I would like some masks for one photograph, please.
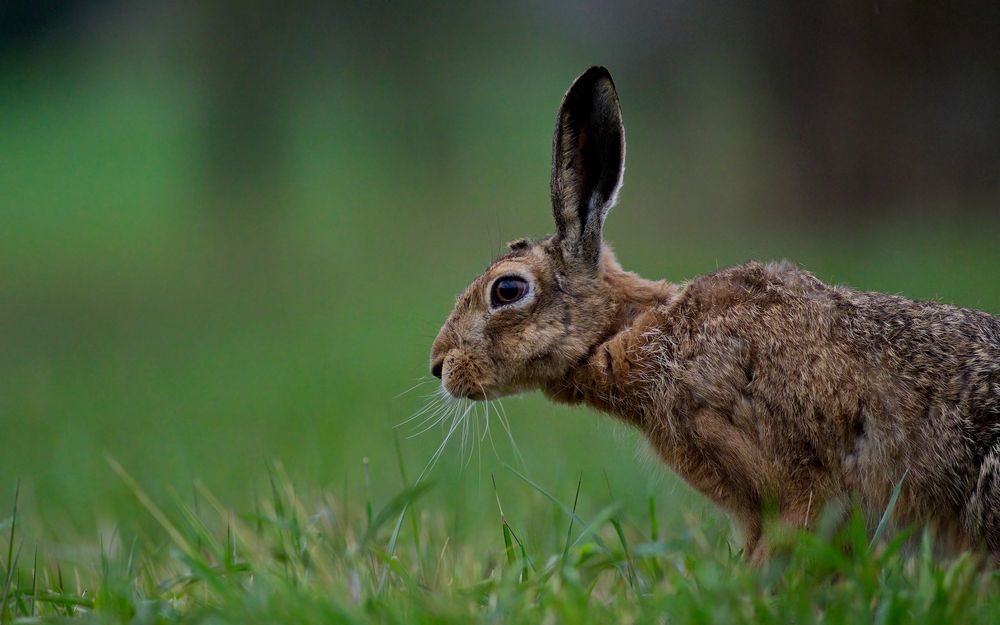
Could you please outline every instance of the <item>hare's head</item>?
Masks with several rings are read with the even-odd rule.
[[[565,95],[557,119],[553,141],[551,198],[557,233],[537,241],[519,240],[509,244],[510,251],[493,262],[462,294],[434,342],[431,353],[431,369],[452,396],[482,400],[542,387],[560,378],[601,340],[616,309],[603,274],[616,263],[609,249],[601,243],[603,222],[616,200],[622,181],[625,147],[624,134],[618,98],[612,78],[604,67],[593,67],[577,78]]]

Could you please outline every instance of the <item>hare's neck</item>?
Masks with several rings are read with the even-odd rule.
[[[657,310],[675,298],[679,290],[679,286],[663,281],[650,281],[623,270],[614,262],[605,264],[604,276],[606,299],[612,306],[603,308],[606,314],[601,334],[593,337],[593,345],[587,356],[569,370],[564,378],[544,390],[552,400],[567,403],[585,403],[600,410],[611,413],[627,421],[633,420],[638,393],[631,386],[636,378],[633,374],[634,348],[650,327],[658,323]]]
[[[623,270],[613,258],[611,263],[606,257],[603,278],[608,299],[614,304],[609,310],[609,316],[603,339],[607,339],[623,332],[629,331],[639,316],[643,313],[673,300],[679,291],[679,287],[664,280],[654,281],[644,279],[634,273]]]

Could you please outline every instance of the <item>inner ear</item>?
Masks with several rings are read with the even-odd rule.
[[[553,209],[559,239],[565,255],[594,267],[599,261],[603,221],[614,204],[622,183],[625,149],[624,131],[617,93],[609,72],[604,67],[592,67],[578,78],[566,93],[557,120],[553,141],[553,164],[551,186]]]

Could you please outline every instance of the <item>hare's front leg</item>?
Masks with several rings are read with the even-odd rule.
[[[764,561],[766,552],[762,535],[763,527],[762,468],[766,463],[762,462],[748,438],[736,429],[728,419],[711,411],[703,411],[674,422],[674,428],[660,427],[647,432],[651,445],[661,459],[686,482],[732,515],[743,528],[744,554],[753,561]]]
[[[819,497],[821,476],[793,470],[783,464],[779,456],[768,451],[754,431],[742,426],[741,420],[721,411],[703,408],[673,420],[673,428],[661,427],[646,433],[661,459],[691,485],[732,514],[744,529],[744,552],[753,564],[758,566],[766,562],[772,549],[764,526],[772,521],[789,529],[809,528],[821,504]]]

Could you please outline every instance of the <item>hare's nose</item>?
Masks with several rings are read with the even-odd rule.
[[[441,379],[443,370],[444,358],[440,358],[432,363],[431,372],[434,377]]]

